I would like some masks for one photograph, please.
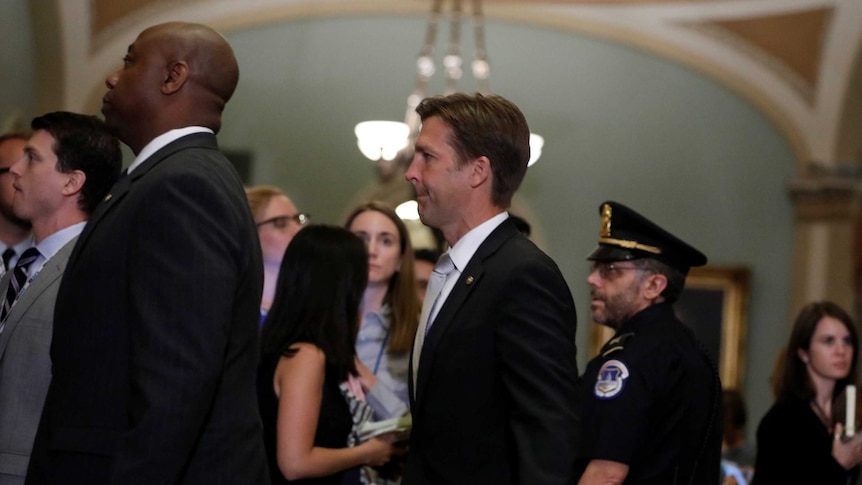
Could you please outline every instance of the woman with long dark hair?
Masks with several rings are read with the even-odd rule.
[[[358,442],[358,427],[370,417],[371,411],[366,404],[357,376],[354,347],[359,317],[359,306],[367,280],[367,257],[364,243],[348,231],[333,226],[308,226],[296,235],[285,253],[280,270],[274,302],[265,320],[261,338],[262,357],[258,378],[258,392],[273,483],[296,483],[359,484],[361,465],[381,465],[389,461],[393,445],[384,438],[373,438],[362,443]]]
[[[858,336],[854,323],[847,313],[835,303],[824,301],[809,304],[802,309],[796,320],[786,349],[777,391],[778,398],[762,420],[757,430],[757,449],[753,485],[786,485],[791,483],[829,485],[855,483],[862,457],[862,444],[859,433],[848,439],[844,437],[843,428],[848,413],[855,413],[857,409],[848,409],[842,413],[837,411],[846,386],[857,382]]]

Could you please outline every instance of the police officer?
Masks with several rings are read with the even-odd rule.
[[[601,227],[597,249],[587,258],[594,262],[587,281],[591,288],[591,310],[593,321],[616,329],[615,334],[588,365],[581,384],[582,429],[576,464],[581,484],[683,484],[710,485],[719,483],[720,471],[721,416],[719,407],[721,387],[715,364],[690,330],[675,316],[672,305],[682,292],[689,267],[705,265],[707,260],[702,253],[622,204],[609,201],[600,205]]]

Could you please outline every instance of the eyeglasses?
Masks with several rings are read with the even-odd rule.
[[[276,229],[283,229],[287,227],[290,221],[293,221],[302,226],[306,225],[310,220],[310,214],[304,213],[299,213],[294,215],[286,215],[274,217],[257,223],[257,227],[261,227],[271,223]]]
[[[0,168],[0,175],[1,175],[10,171],[11,167],[2,167],[4,168]]]
[[[622,272],[628,270],[644,270],[644,268],[640,268],[636,266],[622,266],[615,262],[612,263],[596,261],[592,263],[591,272],[598,272],[599,276],[604,279],[614,279]]]

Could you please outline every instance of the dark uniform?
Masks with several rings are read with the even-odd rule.
[[[630,466],[624,484],[682,484],[705,485],[718,484],[720,475],[721,419],[720,410],[721,388],[716,368],[711,358],[690,330],[676,316],[669,301],[647,307],[622,325],[587,367],[580,386],[582,426],[581,439],[577,454],[577,476],[582,475],[590,460],[608,460]],[[607,262],[637,259],[647,257],[658,259],[686,273],[691,265],[706,264],[705,256],[625,206],[612,202],[602,204],[602,230],[598,248],[588,259]]]

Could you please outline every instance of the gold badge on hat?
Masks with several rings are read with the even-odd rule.
[[[603,238],[610,237],[611,233],[611,214],[612,210],[610,204],[605,203],[602,207],[601,216],[601,225],[600,232],[599,236]]]

